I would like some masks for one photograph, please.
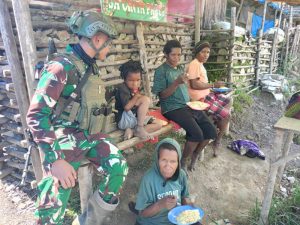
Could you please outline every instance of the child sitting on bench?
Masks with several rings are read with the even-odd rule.
[[[119,129],[125,130],[124,138],[125,140],[130,139],[133,135],[140,138],[145,139],[149,139],[153,137],[149,134],[156,131],[161,128],[161,124],[157,121],[153,120],[153,118],[148,116],[147,115],[149,107],[151,101],[149,97],[142,94],[141,91],[141,83],[142,77],[141,77],[143,70],[139,62],[130,60],[119,67],[120,74],[124,81],[117,89],[115,96],[116,100],[115,107],[118,112],[116,116],[116,119]]]

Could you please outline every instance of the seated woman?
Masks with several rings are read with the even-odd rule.
[[[116,100],[115,107],[118,111],[116,116],[116,120],[118,124],[119,129],[125,130],[124,138],[125,140],[130,139],[133,135],[139,137],[143,139],[147,139],[151,138],[151,133],[156,131],[160,129],[161,125],[158,121],[154,120],[147,115],[150,103],[150,98],[146,96],[141,93],[142,68],[140,62],[131,60],[121,65],[120,69],[120,74],[124,81],[125,82],[118,86],[116,91],[115,98]]]
[[[208,59],[210,54],[210,44],[207,42],[203,42],[199,41],[195,46],[194,51],[195,55],[195,59],[189,64],[188,69],[188,74],[189,80],[188,84],[189,90],[189,94],[192,101],[204,101],[210,105],[207,111],[209,115],[211,115],[216,123],[217,127],[219,130],[218,135],[215,141],[213,146],[214,152],[214,156],[217,156],[217,150],[220,145],[221,140],[224,134],[229,123],[230,117],[230,98],[227,98],[223,95],[218,93],[210,92],[210,88],[216,87],[217,88],[224,86],[224,82],[219,81],[212,83],[208,83],[208,79],[206,70],[203,65]]]
[[[186,174],[180,167],[179,161],[181,157],[181,152],[180,145],[173,139],[169,138],[165,138],[157,144],[155,149],[153,166],[149,169],[142,179],[137,197],[135,208],[139,213],[137,219],[136,225],[172,225],[172,223],[168,221],[168,212],[173,208],[179,205],[191,204],[189,197],[189,193]]]
[[[167,61],[156,69],[154,77],[154,83],[152,91],[155,94],[159,96],[162,114],[168,119],[173,121],[180,125],[186,132],[186,141],[181,162],[182,167],[186,172],[187,168],[187,160],[189,156],[192,156],[191,164],[188,168],[190,170],[194,170],[195,166],[195,162],[203,148],[208,144],[210,139],[215,139],[217,135],[216,129],[204,111],[193,110],[186,105],[190,100],[186,83],[188,81],[188,77],[184,73],[183,67],[179,65],[180,58],[182,49],[180,43],[176,40],[171,40],[166,43],[163,50]]]

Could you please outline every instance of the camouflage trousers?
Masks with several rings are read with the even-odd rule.
[[[121,189],[128,171],[127,163],[120,150],[109,142],[109,140],[105,138],[103,134],[90,135],[87,139],[82,136],[85,133],[81,132],[70,138],[61,138],[55,148],[58,149],[68,149],[62,151],[63,158],[71,164],[76,171],[80,167],[81,161],[85,158],[91,162],[104,177],[100,182],[99,187],[99,191],[105,202],[108,202],[115,196],[119,195]],[[42,225],[62,224],[66,208],[71,192],[72,188],[66,189],[62,188],[54,179],[52,176],[47,176],[42,179],[38,186],[37,208],[34,215],[37,217],[37,224]],[[76,144],[74,147],[74,138]],[[70,139],[72,139],[72,143],[71,145]]]

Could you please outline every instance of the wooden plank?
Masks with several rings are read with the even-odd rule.
[[[283,116],[284,117],[282,117],[278,120],[274,126],[276,128],[282,129],[289,130],[297,132],[300,132],[300,120],[298,119],[291,118]]]
[[[29,101],[27,93],[26,84],[24,81],[22,70],[21,62],[20,62],[18,50],[16,45],[15,38],[12,28],[12,24],[8,8],[6,1],[0,1],[0,26],[3,42],[6,49],[10,49],[6,53],[10,66],[11,74],[15,90],[16,95],[18,102],[22,103],[19,107],[20,112],[21,116],[21,119],[23,126],[26,126],[26,116],[29,105]],[[27,36],[27,31],[30,32],[30,30],[22,32],[22,28],[20,28],[18,33],[23,35],[24,40],[29,40],[24,36]],[[28,4],[28,1],[13,1],[14,3],[19,4]],[[18,21],[21,23],[23,22],[23,24],[19,24],[21,27],[25,28],[25,24],[30,23],[26,20],[24,21]],[[33,52],[28,50],[27,54],[29,59],[34,58],[34,56],[29,54]],[[27,61],[24,61],[25,64],[24,67],[33,67],[29,62],[26,66]],[[25,43],[26,47],[31,46],[31,43]],[[28,89],[30,89],[31,85],[27,85]],[[31,23],[30,15],[28,19]],[[22,9],[26,11],[27,7]],[[21,11],[19,16],[23,16],[22,15]],[[33,153],[32,157],[34,158],[35,156]],[[27,13],[29,14],[29,10]]]
[[[140,49],[139,47],[140,58],[141,64],[145,73],[144,72],[142,76],[143,80],[143,85],[145,90],[145,94],[149,97],[151,98],[151,93],[150,80],[148,74],[149,70],[147,60],[148,62],[147,56],[145,42],[143,30],[144,30],[143,24],[141,22],[136,25],[136,35],[139,43]]]
[[[7,166],[21,170],[23,170],[25,166],[25,162],[20,163],[12,161],[7,161]],[[33,172],[33,168],[32,165],[29,165],[28,167],[28,171],[31,172]]]
[[[7,168],[0,170],[0,179],[2,179],[7,176],[11,174],[14,170],[13,168]]]
[[[25,160],[25,154],[26,154],[28,150],[26,148],[22,148],[18,146],[17,146],[9,145],[11,146],[7,146],[2,149],[7,153],[7,154],[22,160]]]
[[[234,45],[235,30],[236,22],[236,9],[237,8],[233,7],[231,9],[231,23],[230,27],[232,31],[231,30],[231,35],[232,41],[231,39],[230,43],[229,56],[230,54],[228,61],[229,59],[230,65],[228,67],[228,73],[227,80],[228,82],[232,82],[233,64]]]
[[[26,78],[27,90],[25,87],[21,89],[23,97],[24,98],[22,102],[24,104],[23,108],[20,112],[25,113],[23,117],[25,117],[28,109],[29,103],[29,99],[33,96],[36,84],[36,81],[34,77],[35,72],[34,70],[36,62],[37,64],[36,47],[33,32],[31,17],[29,7],[29,2],[27,1],[12,0],[12,3],[17,30],[19,35],[19,39],[20,47],[22,55],[23,66],[25,73]],[[20,85],[24,85],[23,74],[20,70],[21,73],[17,76],[22,76],[22,77],[18,83],[15,83],[15,79],[13,79],[15,84],[15,88],[20,88]],[[23,118],[21,123],[25,124],[24,118]],[[12,75],[16,76],[15,72],[12,71]],[[18,96],[17,97],[18,100],[22,100]]]
[[[119,149],[124,150],[137,144],[144,141],[141,138],[135,137],[129,140],[124,141],[117,144],[116,145]],[[155,132],[154,132],[150,134],[154,136],[158,136],[160,135],[168,132],[172,130],[173,126],[172,124],[169,124],[163,127],[159,130]]]

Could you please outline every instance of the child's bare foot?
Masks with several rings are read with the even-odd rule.
[[[144,126],[137,126],[134,131],[134,136],[139,137],[142,139],[150,139],[151,137],[151,135],[145,130]]]
[[[132,138],[133,136],[133,130],[131,128],[127,128],[124,133],[124,140],[128,140]]]

